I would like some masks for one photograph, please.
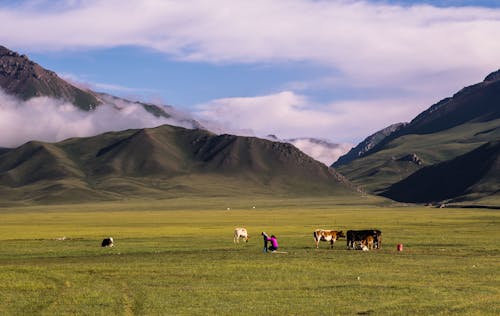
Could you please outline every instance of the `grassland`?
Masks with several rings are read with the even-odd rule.
[[[380,200],[372,201],[370,197],[354,205],[352,200],[326,199],[258,199],[181,199],[50,206],[14,206],[0,208],[0,315],[334,315],[370,314],[375,315],[427,315],[431,314],[500,315],[500,254],[498,246],[500,212],[483,209],[441,209],[396,205],[383,205]],[[341,229],[379,228],[384,232],[382,250],[367,252],[345,250],[345,240],[341,240],[331,251],[325,242],[317,249],[313,248],[312,230],[319,227]],[[262,252],[261,231],[276,234],[284,254],[266,254]],[[252,236],[248,244],[232,245],[232,231],[235,226],[246,226]],[[115,248],[103,249],[99,245],[101,238],[113,235],[116,243]],[[395,247],[397,243],[404,243],[404,251],[397,254]],[[65,235],[67,240],[56,240]]]

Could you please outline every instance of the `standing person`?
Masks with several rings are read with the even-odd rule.
[[[276,251],[278,248],[278,243],[277,238],[273,235],[272,234],[270,238],[265,232],[262,232],[262,235],[264,239],[264,250],[262,251],[267,252],[268,250],[272,251]],[[268,247],[268,242],[272,243],[270,244],[272,245]]]

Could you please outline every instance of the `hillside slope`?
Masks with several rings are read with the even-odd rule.
[[[409,123],[383,137],[377,144],[354,159],[341,159],[334,164],[339,171],[356,184],[361,186],[370,192],[377,193],[385,192],[391,185],[401,181],[422,168],[457,158],[489,142],[493,142],[500,139],[500,72],[498,71],[487,76],[483,82],[463,89],[450,98],[444,99],[420,114]],[[482,196],[481,192],[477,191],[475,195],[470,192],[471,196]],[[467,166],[472,170],[475,166]],[[473,190],[481,190],[479,186]]]
[[[332,169],[304,154],[292,145],[250,137],[241,137],[230,135],[216,135],[203,130],[192,130],[166,125],[155,128],[108,133],[88,138],[74,138],[53,144],[34,142],[0,153],[0,195],[6,199],[34,201],[71,201],[134,198],[163,198],[189,195],[206,196],[251,195],[307,196],[312,195],[353,195],[357,193],[354,187],[342,176]]]

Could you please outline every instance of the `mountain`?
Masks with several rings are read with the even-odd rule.
[[[57,202],[122,199],[131,197],[144,198],[164,198],[189,195],[204,196],[256,196],[355,195],[357,190],[339,173],[306,155],[290,144],[270,141],[252,137],[242,137],[230,135],[216,135],[204,130],[194,130],[165,125],[156,128],[111,132],[88,138],[74,138],[56,143],[29,142],[17,148],[0,152],[0,194],[5,200]]]
[[[469,200],[491,195],[500,194],[500,141],[489,142],[465,154],[444,162],[425,167],[417,171],[405,179],[392,185],[380,195],[399,201],[421,203],[423,202],[452,200],[457,201]]]
[[[103,102],[91,91],[81,89],[70,84],[57,76],[54,72],[47,70],[30,60],[25,55],[21,55],[0,45],[0,87],[9,94],[14,95],[24,100],[27,100],[34,97],[46,96],[64,100],[73,104],[83,110],[90,111]]]
[[[386,138],[399,130],[404,127],[408,123],[396,123],[376,132],[366,138],[360,143],[356,147],[352,148],[349,152],[341,156],[338,160],[334,162],[332,166],[335,167],[346,164],[354,160],[363,156],[378,144]]]
[[[7,94],[15,96],[23,100],[28,100],[35,97],[39,97],[43,96],[65,101],[72,104],[78,108],[85,111],[94,111],[97,107],[105,105],[111,106],[118,110],[130,105],[138,105],[157,118],[160,117],[171,119],[185,127],[198,128],[202,128],[201,124],[188,116],[177,111],[171,106],[132,101],[78,87],[62,79],[54,72],[46,69],[31,60],[26,56],[10,50],[6,47],[0,46],[0,86]]]
[[[369,192],[393,196],[403,200],[411,194],[396,193],[396,188],[404,188],[400,185],[392,187],[397,183],[405,183],[406,178],[424,168],[441,163],[452,161],[486,144],[500,139],[500,70],[487,76],[483,82],[464,88],[451,97],[442,100],[421,113],[409,123],[404,125],[398,125],[381,136],[379,141],[367,150],[358,150],[366,147],[364,142],[334,164],[337,170],[343,174],[354,183],[361,186]],[[470,197],[479,197],[489,194],[495,194],[494,190],[479,192],[485,188],[468,183],[470,189],[467,194]],[[443,194],[436,192],[436,196],[445,196],[449,199],[457,198],[444,193],[448,188],[442,187]],[[423,181],[417,181],[422,186],[432,187],[431,183]],[[474,171],[475,165],[461,166]],[[431,181],[432,177],[425,177],[426,181]],[[412,190],[421,191],[420,187],[416,187]],[[453,178],[453,174],[448,174],[447,178]],[[421,202],[431,202],[435,200],[433,196],[429,201]],[[414,198],[410,198],[407,202],[412,202]],[[413,185],[418,183],[412,180]]]

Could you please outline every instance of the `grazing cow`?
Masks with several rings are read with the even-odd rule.
[[[373,242],[375,250],[376,249],[381,249],[382,238],[381,234],[383,233],[379,230],[349,230],[346,237],[347,239],[347,248],[350,249],[355,249],[355,242],[360,242],[367,238],[368,236],[372,236],[373,238]]]
[[[332,250],[333,246],[336,240],[341,237],[345,237],[345,236],[342,231],[326,230],[320,229],[318,229],[313,232],[313,235],[315,243],[317,249],[319,245],[319,241],[329,241],[331,245]]]
[[[103,239],[103,240],[101,244],[102,247],[113,247],[114,245],[114,241],[112,237],[107,238]]]
[[[247,232],[246,228],[244,228],[238,227],[240,228],[235,228],[234,232],[234,236],[233,241],[235,243],[239,243],[239,239],[240,237],[244,239],[247,243],[248,242],[249,236]]]

